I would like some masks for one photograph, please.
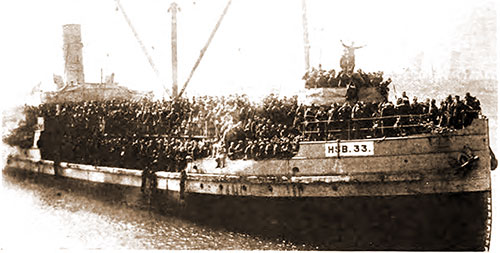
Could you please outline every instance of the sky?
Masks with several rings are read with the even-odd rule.
[[[156,97],[164,96],[164,87],[170,88],[172,84],[170,30],[171,15],[168,11],[171,1],[149,0],[142,1],[120,0],[122,5],[159,71],[159,77],[152,69],[114,0],[53,0],[43,1],[21,0],[17,1],[2,1],[0,11],[2,37],[1,58],[2,69],[7,71],[0,77],[8,87],[9,95],[23,96],[39,83],[44,90],[56,89],[52,79],[52,74],[64,75],[62,49],[62,25],[74,23],[82,25],[82,35],[85,78],[86,82],[101,82],[101,68],[105,76],[115,72],[115,79],[119,84],[136,90],[153,91]],[[441,0],[405,1],[388,0],[372,1],[363,0],[343,1],[308,0],[307,11],[311,67],[320,64],[326,69],[339,68],[338,63],[343,49],[339,40],[367,46],[357,51],[356,66],[366,71],[377,71],[382,70],[386,73],[400,73],[410,66],[418,54],[425,54],[422,66],[425,71],[432,69],[445,74],[451,48],[459,45],[460,37],[453,33],[476,6],[496,6],[490,1]],[[303,87],[302,75],[305,69],[301,0],[248,1],[233,0],[227,14],[186,90],[187,95],[218,95],[234,93],[245,93],[252,97],[259,97],[272,92],[291,96]],[[227,2],[223,0],[204,1],[182,0],[177,2],[180,8],[178,15],[178,54],[180,87],[184,83]]]

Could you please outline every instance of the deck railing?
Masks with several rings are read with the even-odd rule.
[[[375,135],[386,136],[396,135],[407,129],[419,131],[423,131],[424,123],[431,118],[431,114],[410,114],[406,115],[400,115],[382,116],[362,118],[354,118],[334,120],[322,120],[306,121],[302,122],[301,131],[303,139],[324,140],[333,139],[329,138],[330,134],[334,135],[334,139],[357,139],[361,136],[365,138],[370,135],[376,137]],[[395,123],[399,120],[398,124]]]

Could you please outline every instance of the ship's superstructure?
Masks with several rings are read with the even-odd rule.
[[[54,74],[54,83],[58,86],[58,90],[54,92],[43,92],[43,101],[49,103],[77,102],[78,101],[100,101],[116,99],[137,100],[144,98],[151,98],[153,94],[128,89],[114,81],[115,74],[113,73],[99,83],[90,83],[85,81],[83,59],[81,28],[81,24],[67,24],[62,26],[63,36],[64,74],[64,78]]]

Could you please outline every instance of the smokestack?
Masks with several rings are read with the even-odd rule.
[[[64,44],[63,47],[65,63],[65,72],[66,84],[73,85],[84,83],[83,60],[82,55],[82,49],[83,45],[81,41],[81,28],[79,24],[67,24],[63,26],[63,40]]]

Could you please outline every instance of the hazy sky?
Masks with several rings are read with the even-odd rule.
[[[100,68],[106,76],[114,71],[116,82],[133,89],[152,90],[160,96],[164,85],[170,88],[172,80],[171,75],[170,15],[168,9],[172,1],[148,0],[141,1],[121,0],[122,4],[160,72],[159,78],[154,73],[114,0],[50,0],[46,1],[18,0],[0,2],[0,24],[2,33],[1,56],[3,86],[9,90],[7,97],[24,94],[41,81],[43,89],[53,89],[52,74],[64,75],[62,48],[62,25],[70,23],[82,24],[82,32],[85,78],[87,82],[100,82]],[[311,50],[310,64],[315,67],[320,63],[326,68],[339,68],[338,64],[342,49],[340,40],[368,46],[357,51],[356,66],[366,71],[382,70],[386,73],[397,73],[411,65],[415,56],[424,52],[423,68],[445,71],[450,49],[459,40],[454,33],[463,20],[478,6],[495,6],[489,1],[430,1],[398,1],[394,0],[376,1],[357,0],[353,1],[334,1],[308,0],[307,4]],[[250,1],[233,0],[219,30],[187,89],[189,95],[240,93],[258,96],[272,92],[291,94],[303,87],[304,56],[301,0]],[[200,1],[176,1],[181,9],[178,15],[178,37],[179,83],[184,83],[209,35],[227,2],[222,0]]]

